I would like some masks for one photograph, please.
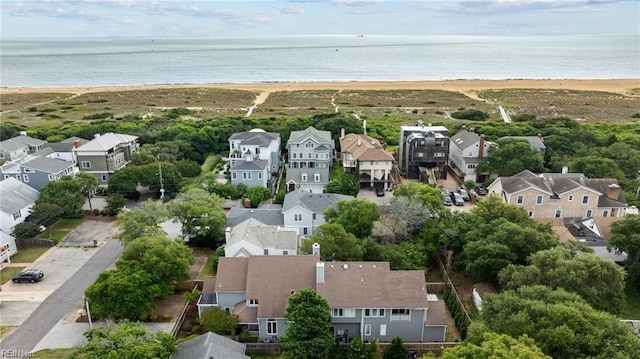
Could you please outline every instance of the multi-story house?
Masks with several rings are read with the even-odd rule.
[[[524,209],[530,217],[538,219],[624,217],[627,203],[619,186],[616,179],[589,179],[581,173],[568,173],[565,166],[562,173],[545,173],[538,175],[526,170],[510,177],[498,177],[487,189],[490,195],[498,195],[506,202]]]
[[[248,153],[253,155],[255,159],[267,161],[269,172],[277,172],[280,166],[280,151],[281,141],[279,133],[267,132],[261,129],[253,129],[247,132],[234,133],[229,139],[229,157],[226,158],[231,169],[236,161],[243,161],[246,154]]]
[[[541,133],[536,136],[505,136],[500,138],[500,140],[507,139],[525,140],[528,141],[532,148],[536,150],[544,157],[546,152],[546,147],[544,144],[544,139]]]
[[[0,161],[12,161],[23,157],[28,154],[33,153],[41,149],[46,145],[46,141],[44,141],[27,136],[26,131],[21,131],[19,136],[14,137],[0,142]]]
[[[341,162],[346,173],[355,173],[359,176],[361,185],[363,185],[391,190],[396,181],[393,175],[393,167],[395,159],[392,154],[386,151],[379,141],[364,134],[356,134],[352,133],[348,134],[341,133],[340,141],[341,147]]]
[[[74,148],[74,152],[81,171],[94,175],[100,183],[105,184],[109,181],[109,176],[119,169],[124,167],[130,162],[132,154],[139,151],[138,137],[129,135],[112,133],[107,133],[102,135],[96,134],[92,140],[81,146]]]
[[[269,164],[267,160],[256,159],[254,154],[248,151],[244,155],[244,159],[235,159],[229,170],[230,172],[231,183],[235,186],[239,184],[243,184],[248,188],[259,186],[270,188],[270,177]]]
[[[325,223],[325,219],[323,213],[325,209],[336,206],[338,202],[353,199],[353,196],[344,195],[329,193],[312,193],[300,189],[295,191],[287,193],[284,200],[282,211],[284,218],[284,226],[290,228],[294,228],[298,230],[298,235],[306,237],[312,235],[317,227]]]
[[[319,260],[319,246],[314,243],[314,255],[284,256],[251,256],[247,258],[220,257],[217,276],[207,278],[198,305],[200,312],[209,307],[215,306],[239,316],[241,325],[253,332],[264,342],[275,341],[286,334],[288,324],[285,316],[289,296],[307,288],[313,289],[328,301],[333,320],[330,329],[336,339],[346,342],[358,335],[365,341],[377,340],[381,342],[388,342],[397,335],[407,342],[422,342],[445,341],[446,321],[444,303],[426,292],[424,271],[391,271],[388,262],[323,262]]]
[[[329,181],[329,174],[335,155],[335,145],[330,132],[317,130],[313,127],[309,127],[302,131],[292,131],[286,146],[288,153],[286,179],[287,191],[293,191],[297,189],[302,189],[314,193],[323,193],[325,188]]]
[[[77,168],[74,163],[59,159],[37,156],[28,155],[17,160],[6,163],[0,167],[0,181],[10,178],[15,178],[23,182],[38,191],[48,183],[59,179],[63,176],[73,176],[77,172]]]
[[[251,218],[233,227],[227,227],[225,235],[225,257],[247,257],[253,255],[297,255],[299,246],[297,229],[278,226],[273,226],[267,225],[255,219]]]
[[[30,213],[31,209],[39,198],[39,192],[31,187],[12,177],[0,182],[0,230],[8,234],[13,233],[15,226],[23,222]]]
[[[454,135],[450,137],[449,158],[450,165],[456,169],[460,174],[464,174],[464,181],[472,181],[480,183],[484,181],[485,176],[476,172],[477,165],[486,161],[492,143],[485,140],[484,135],[480,135],[476,133],[463,128],[462,130]]]
[[[63,160],[76,164],[76,155],[75,157],[74,149],[90,141],[77,137],[71,137],[62,141],[53,143],[48,143],[40,150],[34,153],[34,155]]]
[[[448,136],[448,129],[443,126],[424,126],[420,120],[416,126],[401,126],[399,138],[398,155],[399,169],[406,177],[415,179],[419,178],[424,180],[425,172],[427,169],[434,168],[444,175],[446,166],[448,162],[450,140]]]

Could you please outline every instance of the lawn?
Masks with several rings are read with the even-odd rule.
[[[0,272],[0,285],[4,284],[9,280],[16,274],[20,272],[26,268],[24,267],[4,267]]]
[[[43,232],[38,235],[39,238],[44,238],[52,240],[56,244],[60,241],[69,233],[83,222],[85,218],[63,218],[49,227],[46,231]]]
[[[40,256],[50,249],[50,247],[29,247],[31,248],[22,249],[15,255],[11,258],[12,262],[17,263],[32,263],[36,261]]]
[[[30,358],[49,359],[64,359],[69,357],[76,349],[72,348],[65,349],[49,349],[41,350],[29,356]]]
[[[626,294],[625,300],[623,306],[619,315],[622,319],[636,320],[640,320],[640,292],[630,290],[626,290],[625,294]]]
[[[10,334],[16,327],[14,326],[9,326],[4,325],[0,326],[0,338],[4,338]]]
[[[84,220],[84,218],[63,218],[56,222],[52,227],[56,229],[73,229],[80,225]]]

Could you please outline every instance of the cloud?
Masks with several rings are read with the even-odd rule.
[[[374,5],[384,2],[381,0],[331,0],[330,2],[337,5],[352,6],[365,6]]]
[[[288,5],[278,8],[278,9],[281,13],[288,14],[301,14],[305,13],[304,9],[300,6],[296,5]]]

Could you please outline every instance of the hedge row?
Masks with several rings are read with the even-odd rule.
[[[456,326],[461,336],[463,341],[466,337],[467,331],[469,324],[466,319],[464,312],[464,310],[456,299],[455,295],[451,291],[450,287],[446,287],[443,292],[444,300],[452,315],[455,321]]]

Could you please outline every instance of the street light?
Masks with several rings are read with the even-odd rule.
[[[91,328],[93,328],[91,316],[89,304],[88,298],[85,297],[87,296],[83,296],[83,298],[85,302],[87,315],[90,327]],[[79,312],[80,314],[82,311],[82,309],[80,309]]]

